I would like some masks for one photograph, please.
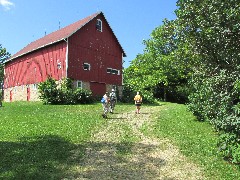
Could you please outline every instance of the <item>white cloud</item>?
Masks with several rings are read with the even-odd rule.
[[[3,6],[5,10],[10,10],[10,7],[15,5],[13,4],[15,3],[13,3],[8,0],[0,0],[0,6]]]

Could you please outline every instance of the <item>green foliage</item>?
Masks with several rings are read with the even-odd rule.
[[[121,101],[125,103],[129,103],[133,102],[134,96],[135,96],[135,92],[133,91],[129,85],[125,85],[123,89],[123,97],[122,95]]]
[[[40,99],[42,100],[44,104],[85,104],[93,102],[92,93],[90,90],[84,89],[74,89],[72,80],[68,78],[62,79],[60,84],[58,86],[57,81],[50,77],[46,80],[46,81],[39,84]]]
[[[1,101],[3,97],[2,96],[2,92],[3,94],[2,90],[4,78],[4,64],[7,59],[11,56],[10,53],[7,52],[5,47],[4,49],[0,43],[0,101]]]
[[[76,99],[76,102],[82,104],[88,104],[93,102],[92,92],[90,90],[86,89],[79,88],[77,89],[73,92],[74,94],[74,99]]]
[[[198,0],[178,0],[177,4],[179,8],[176,11],[179,25],[180,37],[187,45],[189,51],[196,55],[196,59],[194,69],[194,73],[189,84],[192,89],[189,98],[190,103],[189,106],[190,110],[202,121],[206,120],[212,123],[217,130],[227,134],[220,141],[232,143],[223,143],[227,146],[223,149],[223,154],[236,163],[240,162],[238,157],[239,149],[239,142],[238,140],[240,132],[239,95],[239,76],[240,72],[239,61],[240,47],[239,43],[240,11],[239,12],[240,4],[238,0],[206,0],[202,1]]]
[[[176,87],[186,86],[185,85],[187,81],[191,74],[191,68],[190,63],[184,55],[186,52],[186,48],[180,48],[184,45],[180,43],[178,38],[177,25],[177,21],[172,21],[164,20],[163,25],[156,28],[151,34],[151,38],[145,41],[144,42],[145,48],[143,54],[139,54],[131,63],[131,64],[124,72],[125,84],[129,85],[133,91],[137,91],[144,92],[141,94],[146,95],[147,100],[151,101],[154,99],[153,95],[160,97],[165,100],[165,93],[172,97],[180,95],[178,94],[173,94],[178,92]],[[159,89],[163,89],[164,92],[158,91]],[[186,95],[182,92],[181,97]],[[184,101],[187,97],[183,97]],[[175,98],[176,101],[179,98]]]
[[[58,92],[56,81],[56,80],[52,79],[54,78],[48,77],[48,79],[46,81],[39,84],[38,87],[40,95],[40,99],[45,103],[43,104],[48,104],[52,103],[53,104],[57,104],[59,102],[58,97],[59,93]]]
[[[239,163],[240,161],[240,140],[238,136],[236,134],[232,133],[223,133],[222,135],[221,133],[218,143],[219,149],[222,154],[225,158],[228,158],[231,162],[235,163]]]

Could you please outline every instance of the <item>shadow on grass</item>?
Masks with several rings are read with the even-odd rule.
[[[66,140],[58,136],[47,135],[49,136],[43,136],[29,137],[21,138],[19,142],[0,142],[0,179],[60,179],[67,175],[69,166],[72,166],[77,162],[72,160],[73,154],[77,149],[79,153],[77,158],[80,159],[84,153],[84,147],[82,146],[73,144]]]
[[[147,144],[130,142],[120,142],[122,143],[107,142],[103,142],[95,143],[88,143],[87,148],[86,154],[82,160],[81,166],[84,170],[79,177],[89,179],[153,179],[159,176],[159,169],[163,169],[166,164],[166,160],[158,156],[154,156],[154,152],[156,152],[157,146],[151,144]]]
[[[22,139],[18,142],[0,142],[0,179],[26,179],[30,180],[55,179],[73,179],[78,178],[101,179],[146,179],[154,178],[157,174],[157,170],[153,168],[148,168],[153,165],[160,168],[166,164],[165,160],[158,157],[153,157],[148,154],[152,151],[155,151],[157,147],[153,145],[149,145],[138,143],[132,143],[124,142],[120,143],[108,142],[87,142],[82,145],[77,145],[72,143],[61,137],[49,135],[47,136],[27,137]],[[126,157],[133,155],[134,155],[134,160]]]

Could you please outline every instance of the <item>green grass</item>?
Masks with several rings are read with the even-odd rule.
[[[195,162],[199,164],[204,168],[205,172],[209,179],[222,179],[226,180],[239,179],[240,175],[239,167],[228,163],[224,161],[219,152],[216,146],[217,142],[217,135],[212,127],[209,123],[205,122],[201,122],[197,121],[195,117],[191,113],[187,111],[187,107],[184,105],[169,103],[163,104],[154,118],[156,123],[153,126],[153,131],[149,132],[147,127],[144,127],[143,130],[146,134],[156,136],[154,137],[162,138],[164,137],[169,139],[181,149],[181,152]]]
[[[62,179],[65,177],[72,177],[76,168],[80,164],[92,132],[104,127],[107,121],[101,117],[102,107],[100,103],[88,105],[44,105],[40,102],[14,102],[12,103],[3,103],[3,107],[0,108],[0,179]],[[119,114],[134,107],[132,104],[121,105],[119,103],[116,112]],[[122,149],[119,151],[126,151]]]
[[[84,155],[85,151],[88,146],[91,133],[105,127],[109,120],[106,120],[101,117],[102,107],[100,103],[88,105],[44,105],[40,102],[16,102],[12,103],[4,103],[0,110],[0,179],[64,179],[64,177],[72,177],[77,176],[77,168],[81,163],[81,159]],[[186,110],[186,106],[172,103],[164,103],[159,107],[159,111],[154,116],[154,126],[153,131],[148,131],[152,128],[144,127],[143,131],[148,135],[160,138],[164,137],[169,139],[191,160],[202,166],[208,179],[222,179],[227,180],[238,179],[240,175],[239,167],[226,163],[219,154],[216,146],[217,140],[217,136],[210,124],[203,122],[198,122],[192,114]],[[126,133],[121,136],[120,142],[117,146],[117,152],[120,157],[128,156],[134,143],[138,141],[130,128],[126,126],[118,127]],[[121,118],[114,119],[116,115],[121,117],[121,113],[126,112],[133,111],[135,108],[133,104],[117,104],[116,114],[112,116],[114,121],[121,121]]]
[[[4,103],[0,110],[0,179],[60,179],[67,175],[76,164],[78,164],[85,151],[84,142],[90,138],[90,133],[106,121],[101,118],[102,109],[101,104],[61,106],[57,105],[44,105],[40,102],[15,102],[13,103]]]
[[[0,128],[1,135],[0,139],[3,141],[19,141],[22,137],[35,136],[42,136],[51,135],[60,136],[71,142],[76,143],[81,142],[89,136],[91,131],[94,126],[102,121],[100,117],[101,111],[102,109],[100,104],[87,105],[81,106],[83,105],[44,105],[40,102],[17,102],[13,103],[5,103],[3,108],[0,108],[0,117],[1,115]]]

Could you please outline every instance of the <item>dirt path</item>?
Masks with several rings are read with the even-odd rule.
[[[170,141],[166,139],[156,139],[145,136],[140,130],[143,125],[147,123],[146,127],[151,128],[151,115],[161,107],[144,107],[141,114],[135,115],[134,112],[119,114],[113,118],[107,119],[107,126],[103,128],[100,132],[93,134],[91,143],[89,143],[86,154],[82,160],[81,166],[78,170],[80,175],[77,179],[100,179],[98,180],[113,179],[146,180],[150,179],[171,180],[177,180],[204,179],[201,169],[191,162],[179,152],[178,148],[172,145]]]

